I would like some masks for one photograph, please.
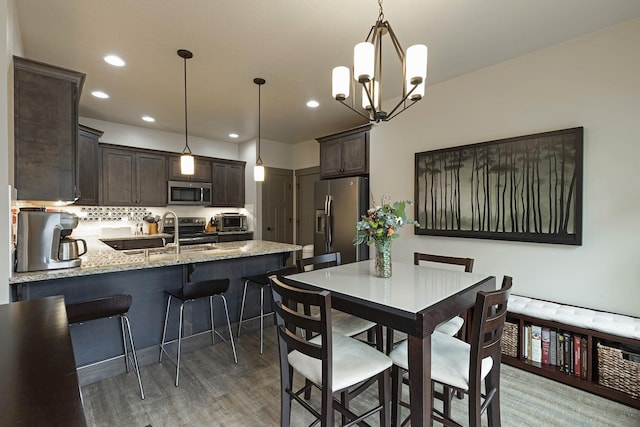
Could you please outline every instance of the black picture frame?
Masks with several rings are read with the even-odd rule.
[[[573,245],[582,245],[583,127],[566,129],[417,153],[415,155],[415,219],[421,224],[415,228],[415,234],[424,235],[475,238]]]

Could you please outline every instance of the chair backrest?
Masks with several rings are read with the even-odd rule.
[[[494,367],[501,362],[501,340],[505,321],[507,313],[507,304],[511,290],[512,284],[512,278],[508,276],[504,276],[501,288],[499,290],[488,292],[478,292],[473,313],[472,332],[470,341],[471,345],[470,366],[469,379],[471,388],[474,381],[480,382],[481,366],[482,360],[490,355],[493,359]]]
[[[297,281],[272,275],[270,279],[276,316],[279,344],[281,372],[289,369],[288,358],[289,353],[295,350],[308,356],[322,361],[323,390],[332,390],[332,371],[331,366],[332,344],[331,313],[331,297],[328,291],[313,291],[301,289]],[[316,315],[305,314],[300,307],[312,307]],[[309,337],[321,335],[321,344],[309,342]],[[296,333],[298,327],[305,332],[302,337]]]
[[[313,269],[317,269],[341,265],[341,257],[340,252],[332,252],[334,253],[329,253],[315,256],[307,258],[298,259],[297,261],[298,271],[301,272],[307,271]],[[311,265],[314,268],[306,268]]]
[[[267,277],[274,275],[277,276],[285,276],[298,273],[298,266],[296,265],[290,265],[292,266],[287,266],[282,268],[271,270],[270,270],[266,273]]]
[[[463,258],[459,257],[445,256],[429,254],[414,252],[414,264],[419,265],[421,261],[447,264],[464,266],[466,272],[472,272],[473,269],[474,259],[470,258]]]

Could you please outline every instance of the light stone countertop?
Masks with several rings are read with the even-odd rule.
[[[303,246],[259,240],[248,240],[246,241],[227,242],[203,245],[182,246],[180,254],[176,255],[173,251],[166,253],[157,253],[163,248],[147,250],[148,256],[145,256],[145,249],[117,251],[102,243],[98,245],[92,245],[87,253],[81,257],[83,262],[80,267],[32,272],[15,273],[9,279],[9,284],[14,284],[55,279],[151,268],[171,266],[220,260],[299,251]]]

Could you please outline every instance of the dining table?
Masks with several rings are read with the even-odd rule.
[[[304,288],[316,290],[326,290],[331,292],[332,308],[354,315],[407,334],[411,421],[412,426],[432,425],[431,416],[431,336],[437,325],[461,313],[465,313],[473,307],[478,291],[492,291],[496,289],[496,280],[494,276],[481,273],[468,273],[450,269],[416,265],[394,261],[392,265],[392,276],[387,278],[378,277],[375,273],[375,260],[368,260],[294,274],[286,277],[296,281]]]

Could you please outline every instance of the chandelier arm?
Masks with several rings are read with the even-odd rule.
[[[386,20],[385,25],[389,33],[390,38],[400,61],[404,63],[404,51],[400,43],[391,27],[390,23]]]
[[[406,106],[393,115],[389,114],[383,121],[388,121],[396,117],[400,114],[405,111],[412,106],[416,104],[417,104],[417,99],[416,101],[412,101],[412,103],[407,106]],[[399,105],[403,104],[403,103],[406,99],[406,98],[402,100],[401,100],[399,104],[392,111],[396,111]]]
[[[376,116],[378,111],[376,109],[372,94],[369,90],[366,83],[361,83],[363,87],[369,101],[369,103],[371,107],[371,113],[372,111],[374,117]],[[371,85],[375,85],[376,81],[373,81]],[[381,96],[380,93],[379,96]]]
[[[388,117],[392,116],[397,109],[402,105],[404,104],[404,103],[411,94],[417,87],[419,85],[414,85],[411,89],[400,101],[391,111],[388,115]],[[409,105],[413,105],[416,101],[414,101]],[[404,106],[403,110],[409,107]]]
[[[370,116],[364,114],[360,111],[355,108],[354,108],[346,103],[342,100],[338,100],[340,103],[344,105],[348,108],[361,116],[369,121],[371,119]]]

